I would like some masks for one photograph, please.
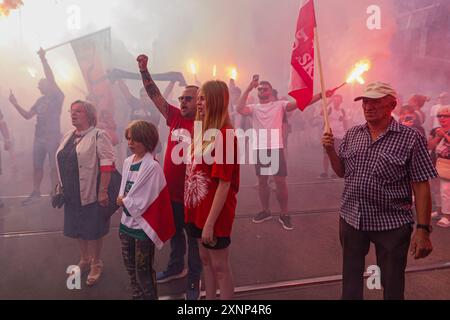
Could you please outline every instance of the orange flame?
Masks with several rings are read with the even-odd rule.
[[[192,60],[189,64],[189,68],[191,73],[194,75],[198,74],[197,73],[197,64],[194,62]]]
[[[14,10],[18,8],[23,5],[23,4],[22,0],[5,0],[1,3],[0,4],[0,16],[7,16],[9,15],[11,10]]]
[[[8,16],[9,14],[9,8],[5,7],[5,5],[4,4],[0,4],[0,16]]]
[[[233,68],[230,68],[229,75],[230,79],[236,80],[238,76],[238,73],[236,68],[235,67],[231,67]]]
[[[369,70],[370,70],[371,66],[371,65],[370,61],[366,60],[362,60],[356,64],[354,68],[349,75],[346,81],[347,85],[356,81],[361,84],[365,84],[365,80],[362,77],[363,74]]]

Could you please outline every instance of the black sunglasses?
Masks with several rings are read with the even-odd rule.
[[[258,88],[257,90],[261,92],[271,90],[268,88]]]
[[[183,102],[183,100],[187,102],[191,102],[194,98],[193,96],[181,96],[178,98],[179,102]]]
[[[437,115],[437,118],[450,118],[450,115]]]

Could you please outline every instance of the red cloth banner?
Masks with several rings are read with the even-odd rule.
[[[311,101],[313,96],[315,63],[314,58],[314,31],[316,24],[314,4],[314,0],[304,0],[301,6],[297,23],[295,38],[295,42],[293,48],[291,62],[291,77],[289,91],[289,95],[293,97],[297,102],[298,108],[303,111]]]

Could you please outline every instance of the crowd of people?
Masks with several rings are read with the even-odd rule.
[[[202,272],[207,299],[215,299],[218,288],[222,299],[233,299],[234,288],[230,262],[230,244],[240,182],[239,137],[235,129],[256,129],[260,134],[250,142],[249,147],[254,157],[261,211],[254,216],[253,223],[261,223],[273,218],[270,208],[270,180],[275,184],[275,195],[280,207],[279,222],[286,231],[295,230],[288,210],[287,157],[288,134],[290,130],[289,115],[297,110],[296,102],[278,98],[278,94],[269,81],[261,81],[256,74],[243,92],[231,80],[229,84],[218,80],[186,86],[179,98],[179,107],[171,105],[167,99],[175,84],[171,82],[163,95],[148,71],[148,56],[140,55],[137,60],[143,84],[138,97],[133,96],[123,79],[116,82],[130,109],[130,123],[123,132],[101,125],[101,118],[112,116],[107,110],[97,110],[93,103],[79,99],[70,105],[70,115],[73,128],[60,138],[60,117],[65,95],[57,85],[44,51],[40,49],[39,54],[46,77],[38,83],[42,95],[28,112],[21,106],[11,91],[9,101],[25,119],[37,117],[33,151],[33,190],[24,205],[40,197],[44,162],[48,155],[53,185],[52,200],[59,207],[64,206],[64,235],[77,240],[80,248],[79,270],[88,273],[86,284],[92,286],[98,282],[103,272],[102,239],[109,233],[110,217],[104,210],[113,203],[122,209],[119,234],[124,265],[130,279],[133,299],[158,299],[157,285],[187,276],[186,300],[199,299]],[[364,264],[370,243],[374,242],[386,299],[403,299],[405,283],[404,275],[409,248],[416,259],[425,257],[433,250],[430,239],[433,195],[437,209],[433,216],[442,216],[437,225],[450,228],[450,103],[448,93],[439,95],[439,103],[430,109],[428,124],[424,106],[430,98],[416,94],[403,106],[395,89],[387,83],[377,82],[369,85],[362,96],[354,99],[361,102],[366,123],[355,126],[343,105],[343,97],[330,90],[326,94],[329,99],[328,114],[332,131],[325,132],[321,141],[324,152],[322,178],[344,178],[344,187],[340,217],[340,239],[343,250],[343,299],[362,299]],[[118,164],[114,148],[122,134],[127,140],[129,151],[121,169],[122,177],[117,198],[111,198],[109,187]],[[170,240],[170,258],[164,271],[156,273],[153,266],[155,250]],[[156,159],[163,149],[158,130],[163,118],[169,130],[163,166]],[[4,150],[11,148],[11,139],[6,122],[0,113],[0,131],[5,139]],[[201,161],[206,153],[212,153],[214,162]],[[217,131],[212,140],[203,139],[211,129]],[[194,131],[195,123],[201,123],[201,132],[197,137]],[[256,88],[258,101],[252,101],[250,95]],[[321,100],[322,94],[313,97],[311,104]],[[228,137],[231,130],[233,138],[223,141],[217,137]],[[411,240],[415,219],[416,229]],[[334,173],[330,177],[330,164]],[[412,210],[415,205],[416,219]]]

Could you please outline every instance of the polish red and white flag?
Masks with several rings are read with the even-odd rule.
[[[175,227],[172,208],[168,189],[163,169],[150,153],[147,153],[141,161],[135,181],[131,182],[128,179],[133,162],[134,155],[125,159],[122,172],[122,180],[119,194],[123,196],[123,212],[121,220],[121,225],[126,228],[133,228],[136,222],[142,231],[150,238],[158,249],[162,248],[164,243],[168,241],[175,233]]]

